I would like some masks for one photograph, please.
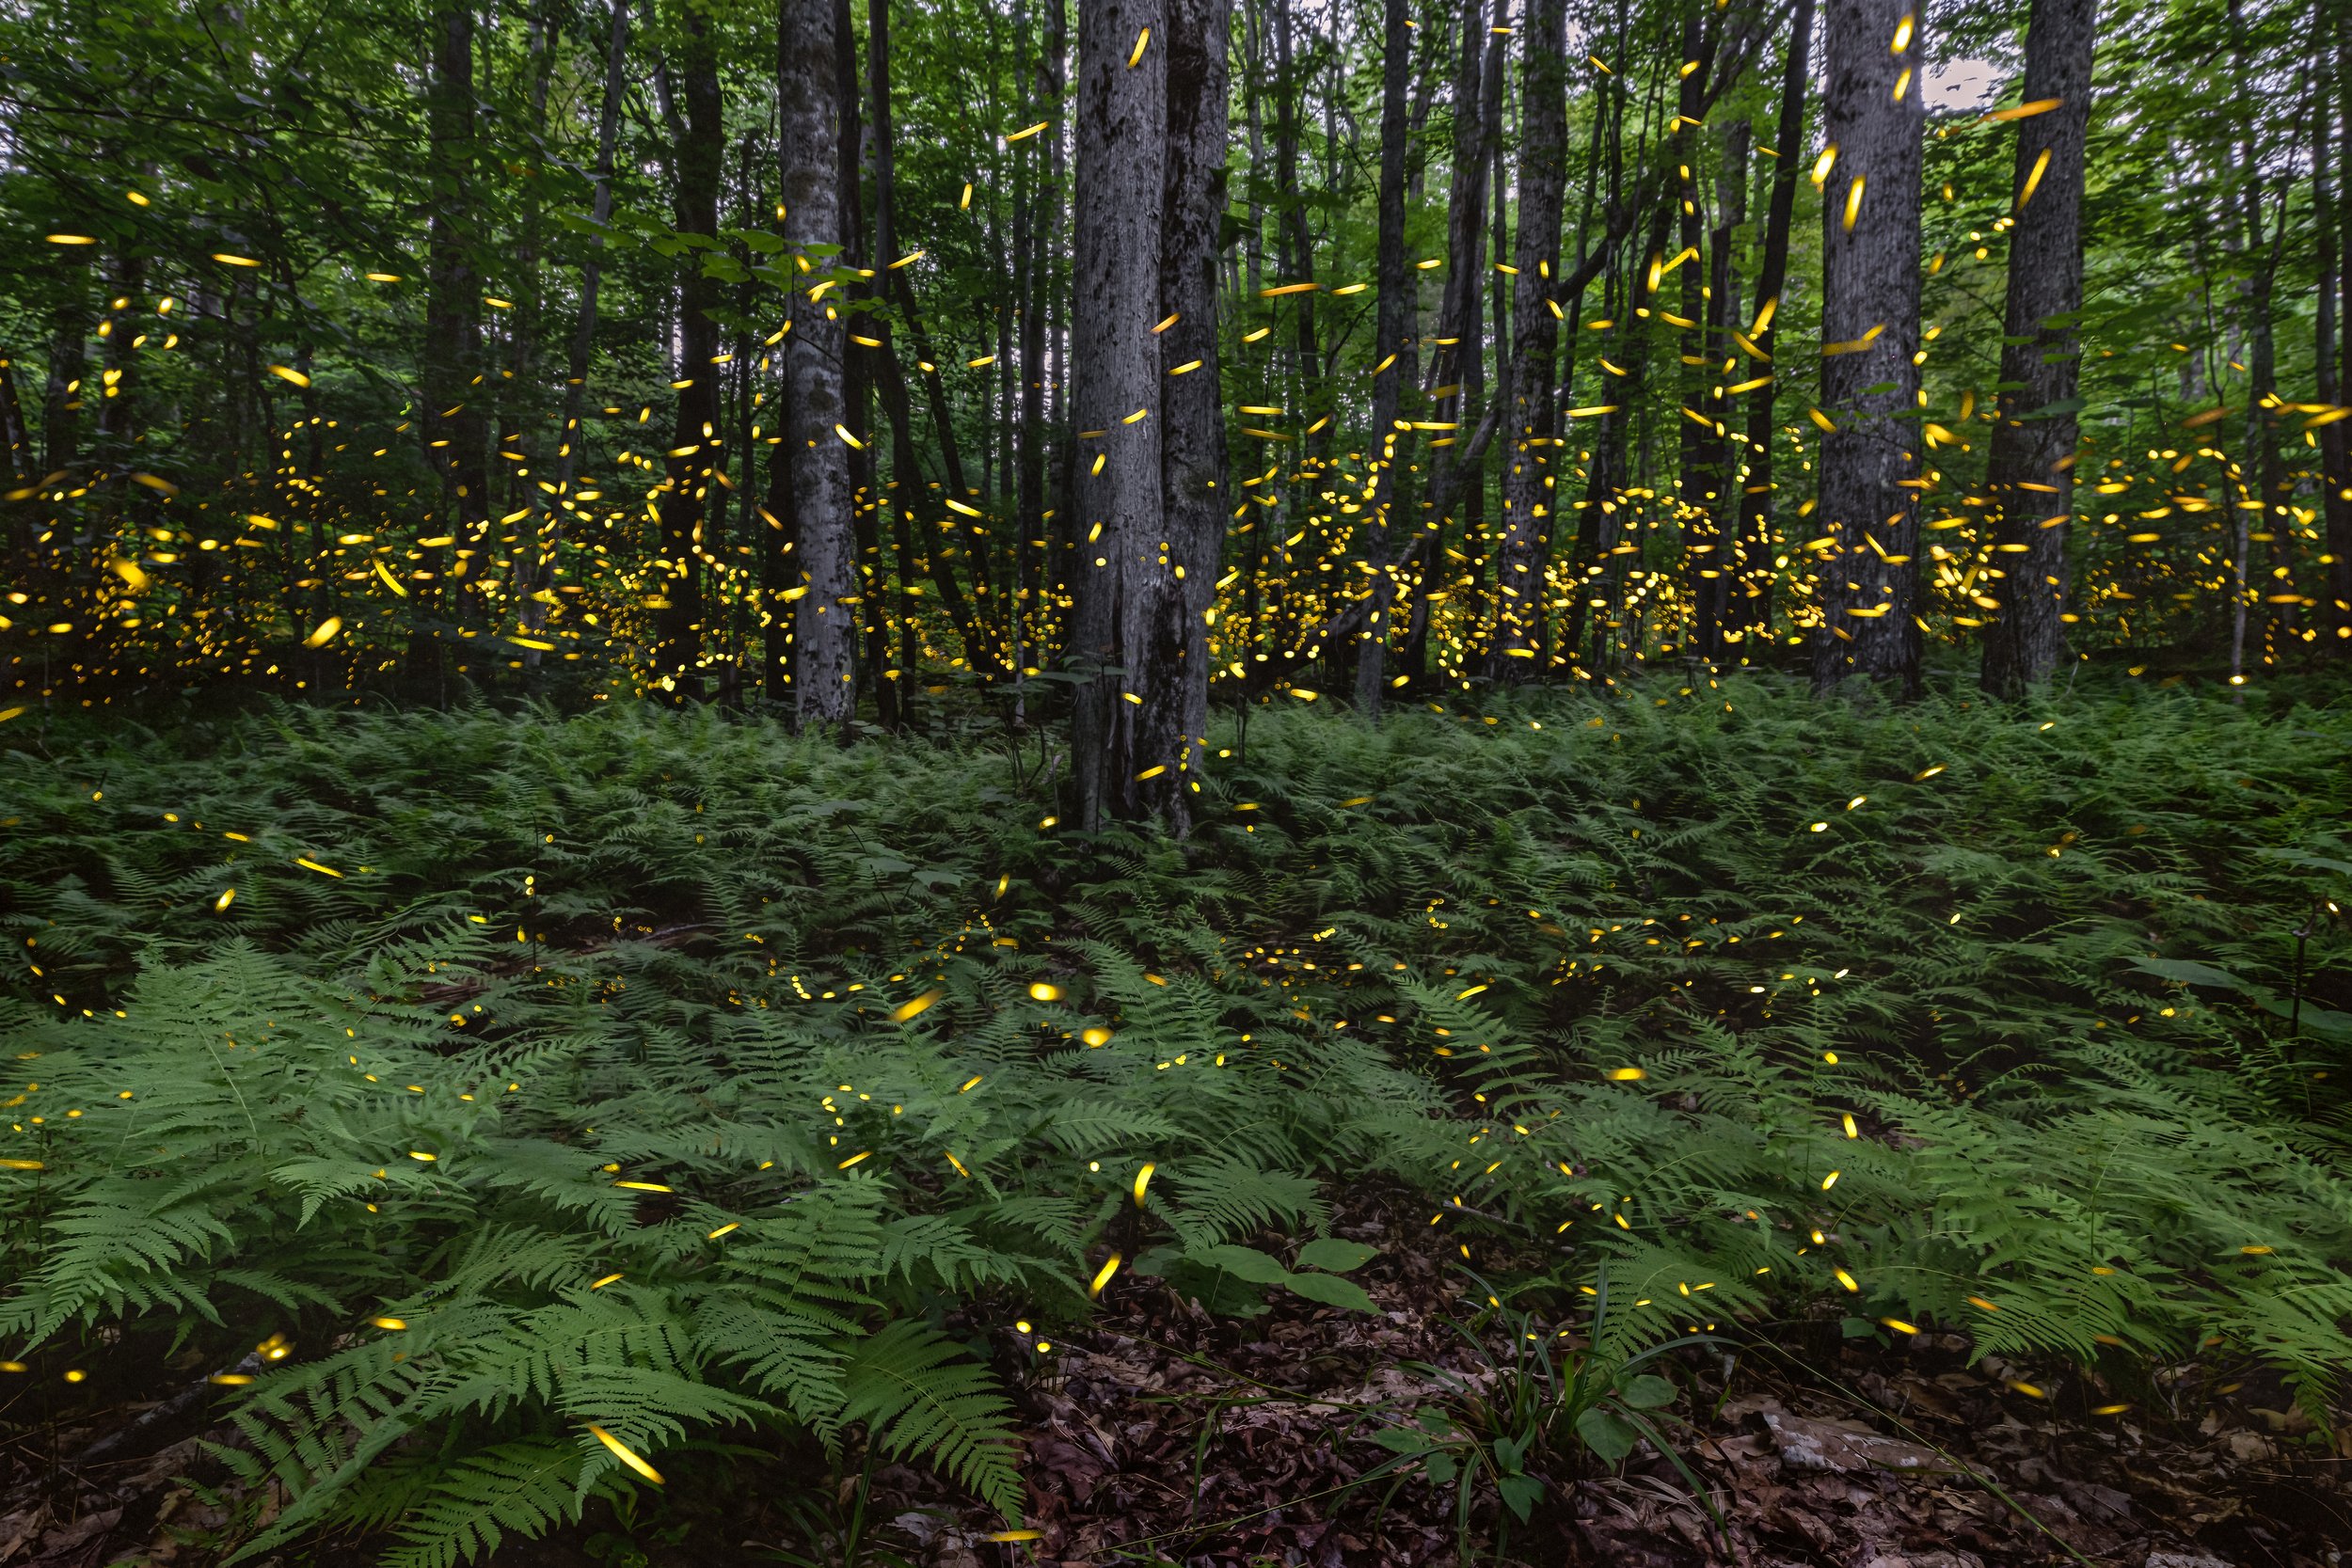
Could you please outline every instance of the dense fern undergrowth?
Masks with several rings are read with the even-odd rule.
[[[1762,680],[1693,680],[1361,722],[1297,706],[1225,733],[1194,838],[1078,837],[1050,821],[1051,745],[838,744],[708,712],[264,713],[139,732],[7,736],[0,921],[14,959],[0,1011],[18,1078],[0,1094],[0,1396],[150,1397],[213,1373],[244,1437],[229,1461],[289,1497],[250,1552],[334,1532],[386,1543],[396,1564],[462,1561],[647,1481],[627,1465],[723,1467],[744,1442],[819,1445],[927,1463],[1018,1525],[1010,1383],[1041,1354],[1028,1337],[1082,1320],[1109,1257],[1238,1314],[1282,1288],[1345,1310],[1363,1302],[1324,1232],[1333,1183],[1379,1180],[1438,1218],[1470,1261],[1552,1257],[1546,1300],[1570,1328],[1608,1291],[1605,1350],[1814,1316],[1954,1329],[2025,1367],[2091,1363],[2122,1397],[2192,1355],[2267,1367],[2322,1415],[2352,1354],[2352,1197],[2339,1086],[2351,1065],[2352,875],[2352,712],[2136,689],[2082,689],[2029,710],[1958,700],[1856,709]]]

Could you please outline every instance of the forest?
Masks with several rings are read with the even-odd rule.
[[[0,0],[0,1566],[1470,1568],[2336,1568],[2352,1523],[2352,0]]]

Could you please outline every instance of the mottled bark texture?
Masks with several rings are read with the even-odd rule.
[[[1367,717],[1377,715],[1385,689],[1385,656],[1395,588],[1393,577],[1395,531],[1412,525],[1406,466],[1399,457],[1403,434],[1397,429],[1404,393],[1416,380],[1418,356],[1412,342],[1415,275],[1405,253],[1407,103],[1413,38],[1407,0],[1384,0],[1381,161],[1377,203],[1377,287],[1372,443],[1378,459],[1364,558],[1375,573],[1367,590],[1374,598],[1357,640],[1354,689],[1357,706]]]
[[[1077,427],[1074,595],[1067,655],[1079,676],[1073,715],[1073,754],[1080,821],[1089,829],[1132,811],[1140,771],[1161,766],[1173,772],[1177,755],[1146,752],[1140,708],[1181,709],[1180,698],[1135,688],[1151,672],[1130,665],[1129,629],[1181,611],[1182,597],[1173,578],[1162,498],[1164,414],[1155,325],[1160,288],[1160,244],[1167,160],[1167,31],[1161,0],[1093,0],[1080,11],[1074,190],[1075,230],[1072,362]],[[1147,25],[1160,40],[1134,54]]]
[[[794,712],[801,721],[843,722],[854,713],[854,662],[856,647],[855,554],[850,450],[837,432],[847,417],[842,372],[846,332],[828,301],[834,265],[831,250],[809,257],[811,247],[839,245],[841,233],[838,64],[834,0],[780,0],[778,80],[785,238],[789,255],[807,258],[813,270],[801,276],[784,344],[789,414],[784,430],[793,503],[795,573],[792,637]]]
[[[1552,294],[1558,284],[1565,143],[1565,6],[1562,0],[1528,0],[1520,29],[1522,47],[1518,230],[1514,257],[1513,338],[1506,381],[1502,533],[1496,555],[1494,618],[1487,652],[1488,673],[1499,680],[1522,681],[1541,673],[1545,641],[1546,573],[1553,517],[1557,396],[1554,379],[1560,315]]]
[[[1824,409],[1836,427],[1820,440],[1818,523],[1830,540],[1817,562],[1817,599],[1822,618],[1813,640],[1815,687],[1828,689],[1853,673],[1899,684],[1907,696],[1918,689],[1921,635],[1917,615],[1917,476],[1920,302],[1920,207],[1923,141],[1922,83],[1928,56],[1917,0],[1831,0],[1826,10],[1826,141],[1838,150],[1825,182],[1821,390]]]
[[[1146,699],[1135,717],[1137,756],[1143,768],[1167,760],[1168,771],[1136,784],[1129,804],[1137,814],[1157,814],[1180,830],[1186,825],[1206,746],[1209,669],[1205,617],[1211,606],[1225,528],[1224,424],[1219,396],[1217,268],[1226,196],[1228,68],[1232,0],[1165,0],[1167,125],[1159,277],[1160,318],[1175,318],[1158,336],[1163,408],[1162,471],[1167,548],[1135,563],[1140,586],[1127,587],[1126,658],[1149,672],[1137,692]]]
[[[720,327],[712,313],[721,304],[720,283],[703,274],[699,251],[683,257],[678,275],[680,355],[673,378],[679,381],[675,421],[658,513],[661,552],[660,600],[656,615],[657,668],[679,701],[701,697],[702,565],[710,553],[706,534],[712,512],[713,471],[722,459],[720,372],[712,362],[719,351]],[[716,236],[724,140],[713,25],[698,9],[684,8],[679,72],[685,116],[674,152],[675,223],[679,232]]]
[[[2011,697],[2048,678],[2067,651],[2063,624],[2066,546],[2077,439],[2075,402],[2080,353],[2076,328],[2082,303],[2083,249],[2081,219],[2096,0],[2034,0],[2027,34],[2024,103],[2056,100],[2056,108],[2018,121],[2001,385],[1987,478],[1998,568],[2008,574],[1991,594],[2000,605],[1987,619],[1981,680],[1988,692]]]
[[[1802,163],[1811,36],[1815,18],[1815,0],[1797,0],[1789,29],[1773,147],[1777,156],[1755,290],[1758,308],[1750,340],[1766,356],[1776,354],[1774,324],[1786,281],[1797,182]],[[1771,590],[1775,575],[1772,531],[1776,380],[1769,380],[1750,396],[1747,407],[1747,472],[1741,486],[1739,585],[1732,610],[1744,641],[1769,638],[1772,623]]]

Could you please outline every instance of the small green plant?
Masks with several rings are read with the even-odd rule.
[[[1511,1518],[1525,1525],[1547,1488],[1547,1476],[1563,1480],[1583,1473],[1592,1459],[1614,1468],[1645,1439],[1675,1465],[1721,1527],[1708,1493],[1669,1439],[1666,1411],[1678,1394],[1671,1380],[1642,1370],[1686,1342],[1717,1340],[1706,1334],[1633,1348],[1612,1315],[1606,1265],[1597,1273],[1588,1336],[1578,1349],[1564,1348],[1574,1336],[1565,1328],[1547,1331],[1532,1311],[1506,1305],[1485,1279],[1470,1276],[1486,1306],[1468,1319],[1449,1322],[1477,1364],[1470,1374],[1420,1361],[1406,1364],[1441,1392],[1438,1400],[1404,1413],[1405,1418],[1374,1432],[1371,1438],[1439,1485],[1454,1487],[1457,1544],[1468,1560],[1471,1511],[1478,1488],[1490,1488]],[[1518,1288],[1513,1297],[1555,1289],[1555,1282],[1542,1279]],[[1507,1531],[1499,1531],[1495,1547],[1500,1558]]]

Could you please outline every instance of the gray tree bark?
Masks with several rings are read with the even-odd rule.
[[[1377,307],[1372,444],[1378,456],[1373,471],[1375,487],[1364,555],[1375,575],[1368,589],[1373,600],[1358,638],[1354,685],[1357,708],[1367,717],[1377,715],[1385,689],[1385,657],[1393,594],[1391,535],[1394,528],[1412,523],[1406,466],[1399,460],[1400,447],[1409,450],[1408,434],[1397,431],[1403,391],[1417,381],[1417,356],[1412,342],[1415,274],[1405,256],[1406,154],[1412,40],[1407,0],[1384,0],[1381,162],[1377,219]]]
[[[2328,128],[2323,108],[2322,150],[2316,165],[2332,175],[2333,224],[2324,240],[2333,260],[2332,289],[2325,299],[2333,331],[2319,352],[2328,377],[2319,389],[2323,401],[2340,402],[2352,385],[2352,191],[2346,191],[2343,172],[2352,152],[2352,9],[2338,8],[2331,19],[2323,11],[2315,14],[2315,64],[2333,79],[2333,157],[2327,153]],[[2324,641],[2338,657],[2352,657],[2352,420],[2322,426],[2325,529],[2329,562],[2327,586],[2328,610],[2322,618]]]
[[[1775,574],[1772,531],[1777,363],[1775,321],[1785,286],[1797,182],[1801,166],[1815,0],[1797,0],[1789,33],[1773,147],[1777,156],[1755,290],[1758,326],[1750,341],[1772,360],[1758,365],[1755,374],[1772,372],[1775,378],[1752,393],[1747,407],[1747,454],[1740,529],[1740,590],[1732,614],[1740,624],[1742,638],[1753,645],[1770,636],[1772,625],[1772,587]]]
[[[1488,674],[1515,682],[1540,674],[1545,644],[1546,568],[1553,520],[1554,493],[1547,483],[1554,474],[1557,396],[1554,382],[1559,321],[1552,299],[1558,279],[1565,151],[1565,6],[1562,0],[1528,0],[1521,21],[1522,73],[1513,341],[1506,378],[1502,535],[1497,551],[1495,617],[1487,651]]]
[[[1920,267],[1925,40],[1916,0],[1831,0],[1826,10],[1826,139],[1839,150],[1825,184],[1821,390],[1824,409],[1836,426],[1820,440],[1819,524],[1831,540],[1817,568],[1817,601],[1823,618],[1813,638],[1813,680],[1823,690],[1854,673],[1899,683],[1907,696],[1918,690],[1921,635],[1917,620],[1917,492],[1905,483],[1916,477]]]
[[[2058,101],[2055,108],[2018,122],[2001,383],[2012,388],[2000,394],[1989,456],[1987,483],[1999,568],[2007,573],[1986,628],[1981,685],[1995,695],[2013,696],[2048,678],[2067,651],[2061,616],[2077,424],[2074,412],[2047,412],[2074,399],[2081,354],[2075,329],[2082,303],[2083,247],[2081,215],[2097,0],[2034,0],[2026,40],[2024,102]]]
[[[1146,752],[1139,708],[1181,711],[1181,698],[1155,684],[1175,676],[1131,664],[1130,633],[1182,610],[1182,585],[1174,578],[1162,501],[1164,410],[1153,308],[1159,300],[1162,213],[1166,176],[1168,29],[1161,0],[1091,0],[1080,13],[1074,191],[1075,232],[1072,365],[1079,448],[1076,453],[1074,610],[1066,652],[1079,676],[1073,715],[1073,762],[1081,824],[1090,830],[1136,809],[1137,772],[1157,767],[1174,772],[1177,755]],[[1128,63],[1146,25],[1155,37]]]
[[[702,562],[709,554],[708,528],[720,459],[720,373],[713,363],[721,332],[713,312],[721,306],[720,285],[704,275],[699,252],[690,252],[682,261],[678,284],[680,356],[675,425],[658,515],[663,569],[660,608],[656,611],[657,668],[677,700],[698,700],[702,694]],[[724,142],[713,24],[698,10],[685,8],[680,75],[685,115],[674,151],[675,221],[678,231],[716,236]]]
[[[1447,268],[1431,365],[1432,422],[1452,425],[1450,445],[1433,448],[1432,495],[1414,547],[1429,561],[1412,595],[1404,666],[1409,676],[1426,674],[1431,604],[1428,595],[1438,579],[1435,565],[1452,502],[1462,491],[1464,441],[1483,390],[1480,288],[1485,258],[1486,132],[1484,77],[1488,13],[1483,0],[1465,0],[1452,90],[1451,187],[1449,196]],[[1476,525],[1476,497],[1465,512],[1465,531]]]
[[[430,465],[441,477],[440,537],[462,537],[487,515],[487,426],[482,404],[486,394],[471,384],[480,368],[480,279],[473,252],[473,193],[479,149],[475,127],[474,45],[475,19],[470,0],[439,8],[433,18],[434,65],[427,107],[430,214],[427,237],[427,289],[419,378],[423,406],[417,423]],[[438,684],[440,642],[424,621],[437,605],[453,604],[445,594],[451,546],[423,547],[414,594],[419,614],[410,633],[406,657],[409,678],[420,686]]]
[[[844,722],[853,714],[857,617],[854,536],[850,450],[835,430],[848,418],[842,374],[846,335],[823,286],[835,267],[831,253],[808,258],[808,247],[839,245],[841,234],[839,90],[834,0],[779,0],[779,103],[784,235],[789,254],[811,262],[791,300],[791,326],[783,342],[789,404],[785,437],[794,500],[799,597],[792,602],[793,702],[800,721]]]
[[[1219,392],[1217,284],[1220,229],[1226,207],[1228,47],[1232,0],[1165,0],[1167,126],[1159,271],[1160,316],[1176,318],[1160,335],[1163,500],[1168,546],[1154,556],[1138,556],[1124,589],[1123,658],[1139,673],[1129,687],[1145,699],[1135,714],[1136,757],[1145,767],[1168,761],[1168,770],[1135,785],[1130,809],[1162,816],[1180,832],[1187,826],[1207,744],[1208,659],[1206,621],[1221,552],[1226,514],[1225,433]]]

